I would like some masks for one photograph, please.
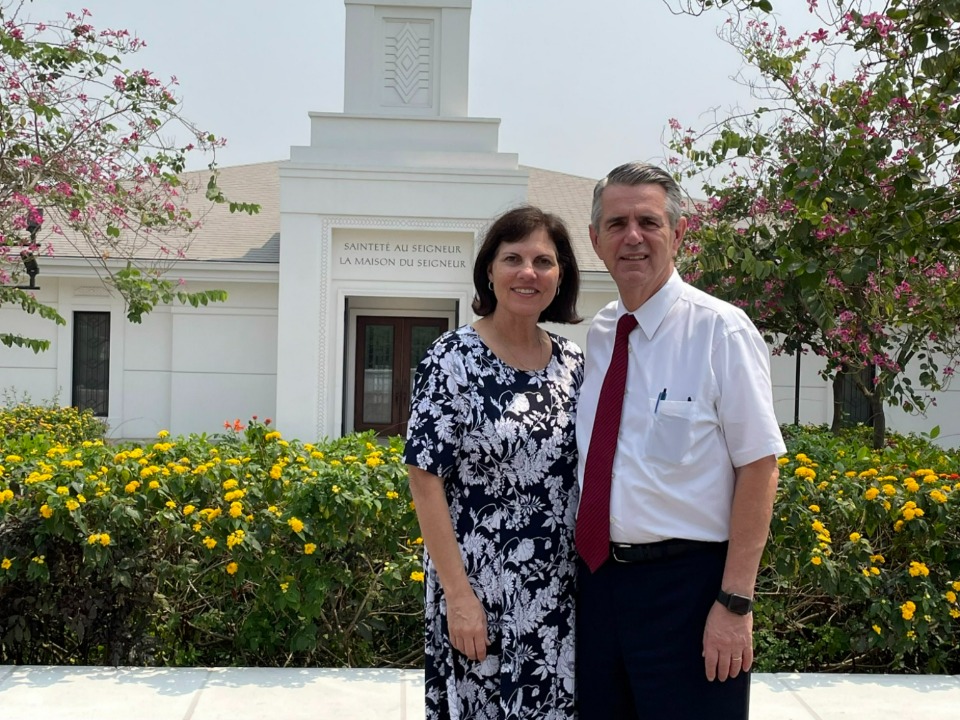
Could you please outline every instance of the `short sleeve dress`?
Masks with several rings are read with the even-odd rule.
[[[424,555],[426,628],[425,687],[427,719],[437,719],[574,718],[574,601],[576,559],[573,535],[578,497],[577,458],[574,425],[577,397],[583,374],[583,354],[575,344],[551,333],[552,357],[546,369],[526,372],[507,365],[489,350],[472,327],[465,326],[439,337],[418,367],[405,448],[405,462],[441,477],[468,578],[486,612],[491,643],[485,662],[471,661],[451,647],[446,627],[446,603],[428,552]]]

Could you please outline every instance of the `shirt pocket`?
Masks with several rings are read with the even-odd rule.
[[[653,422],[646,448],[647,455],[662,461],[679,465],[689,458],[692,446],[693,430],[696,412],[696,403],[689,401],[671,401],[652,398],[650,402],[650,408],[653,415]]]

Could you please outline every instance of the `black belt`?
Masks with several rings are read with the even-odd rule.
[[[610,558],[619,563],[641,563],[652,562],[677,557],[687,553],[697,548],[720,545],[718,543],[681,539],[669,539],[664,541],[642,544],[610,543]]]

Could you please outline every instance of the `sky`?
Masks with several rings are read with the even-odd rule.
[[[748,91],[732,79],[741,67],[740,57],[716,35],[725,15],[713,11],[699,17],[675,16],[662,0],[472,0],[468,113],[473,117],[500,118],[500,152],[517,153],[521,164],[597,179],[625,160],[664,161],[668,119],[677,118],[684,127],[704,127],[714,112],[751,104]],[[340,0],[35,0],[27,11],[37,20],[61,17],[64,12],[87,7],[95,27],[125,28],[146,41],[147,47],[132,59],[162,79],[177,76],[184,115],[202,128],[227,138],[229,144],[216,155],[220,167],[286,159],[291,146],[309,144],[309,111],[342,112],[343,92],[345,8]],[[783,22],[792,31],[811,24],[804,0],[774,0]]]

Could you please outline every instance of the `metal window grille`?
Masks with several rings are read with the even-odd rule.
[[[81,410],[90,409],[97,417],[107,417],[109,407],[110,312],[74,312],[72,405]]]
[[[872,421],[872,414],[869,400],[857,386],[855,373],[843,374],[841,401],[843,410],[844,425],[853,426],[859,424],[871,425]],[[860,375],[864,383],[869,386],[873,381],[875,368],[871,366],[860,371]]]

